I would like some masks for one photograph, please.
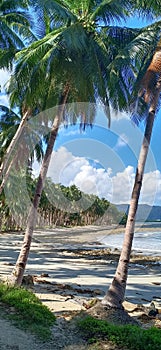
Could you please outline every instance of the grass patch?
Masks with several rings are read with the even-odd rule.
[[[107,340],[112,342],[123,348],[127,348],[129,350],[161,350],[161,330],[154,327],[149,329],[145,330],[137,326],[130,325],[120,326],[113,325],[107,322],[107,321],[95,319],[90,316],[88,316],[82,320],[78,322],[79,327],[90,344],[102,340]]]
[[[8,312],[8,317],[16,322],[16,324],[21,328],[30,330],[33,333],[39,336],[41,339],[46,340],[50,338],[51,334],[50,327],[52,326],[56,319],[53,313],[44,305],[41,302],[32,292],[21,287],[11,287],[4,284],[0,282],[0,300],[5,306],[12,307],[12,313]],[[13,311],[14,307],[14,313]]]

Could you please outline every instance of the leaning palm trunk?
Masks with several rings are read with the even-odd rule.
[[[60,123],[61,123],[62,117],[64,110],[69,90],[69,86],[67,86],[61,99],[60,104],[58,108],[57,115],[55,116],[50,135],[47,147],[40,171],[34,197],[32,206],[30,210],[27,222],[27,227],[25,233],[23,242],[21,250],[15,266],[10,277],[9,276],[8,282],[12,285],[21,285],[26,265],[29,254],[33,233],[36,224],[37,216],[37,211],[39,204],[41,196],[49,165],[53,149],[54,144],[56,139]]]
[[[128,275],[128,268],[134,234],[136,214],[137,211],[139,198],[142,185],[144,170],[149,148],[153,126],[154,119],[157,106],[161,89],[161,69],[157,72],[154,70],[153,65],[156,61],[156,55],[154,55],[153,59],[146,73],[143,81],[145,86],[146,81],[146,93],[143,98],[146,99],[146,102],[150,102],[150,106],[147,120],[145,132],[141,149],[136,172],[129,210],[128,216],[122,249],[119,260],[115,275],[109,288],[106,295],[102,301],[102,304],[112,307],[118,308],[122,308],[122,304],[124,300],[126,288],[127,279]],[[155,75],[154,83],[152,85],[150,80],[149,84],[145,78],[150,76],[154,78]],[[153,90],[149,89],[149,85],[153,86]],[[160,78],[156,77],[156,73],[159,73],[159,77]]]
[[[151,136],[153,126],[154,116],[154,111],[149,111],[149,113],[143,142],[138,162],[138,166],[136,172],[134,185],[132,193],[131,199],[128,216],[122,249],[119,261],[115,275],[111,285],[106,295],[102,301],[103,304],[107,304],[110,306],[119,308],[122,307],[122,303],[124,299],[128,272],[128,266],[130,258],[132,243],[134,234],[135,220],[138,204],[138,202],[142,185],[143,176],[145,164],[148,152]]]
[[[1,194],[8,178],[13,162],[11,161],[13,160],[11,157],[13,152],[24,129],[26,123],[29,117],[29,113],[27,110],[24,115],[14,136],[5,154],[5,156],[0,168],[0,178],[3,177],[3,179],[0,188],[0,194]]]

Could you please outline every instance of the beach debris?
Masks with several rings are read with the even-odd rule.
[[[148,315],[148,316],[155,317],[157,317],[155,316],[159,313],[158,310],[155,305],[154,301],[152,301],[150,305],[150,309]]]
[[[157,309],[153,310],[153,309],[149,311],[148,315],[154,317],[158,314],[158,310]]]
[[[69,294],[69,290],[71,296],[75,294],[76,295],[81,295],[86,294],[94,297],[98,295],[103,295],[104,293],[102,290],[98,289],[93,289],[93,290],[87,287],[85,288],[83,287],[79,284],[69,284],[52,282],[41,277],[42,275],[40,277],[36,276],[34,276],[34,280],[36,283],[37,284],[47,284],[51,286],[49,290],[53,293],[58,292],[62,295],[68,296]]]
[[[34,286],[34,277],[31,275],[25,275],[24,277],[23,275],[22,284],[22,285],[27,286]]]
[[[156,317],[152,315],[150,316],[149,314],[143,313],[139,315],[138,314],[137,319],[143,323],[149,323],[152,318],[154,318]]]
[[[36,282],[38,284],[48,284],[52,285],[53,283],[45,279],[40,278],[36,276],[34,276],[34,282]]]
[[[95,305],[97,305],[95,304],[99,301],[97,300],[99,299],[95,298],[88,301],[89,302],[84,301],[83,304],[83,306],[87,309],[89,309]]]
[[[43,273],[39,276],[42,277],[50,277],[48,273]]]
[[[3,265],[10,266],[14,266],[14,263],[8,262],[4,262]]]
[[[161,319],[161,303],[160,298],[156,298],[155,300],[154,298],[150,305],[150,312],[149,310],[150,315],[152,315],[158,318],[159,319]]]
[[[146,309],[145,308],[142,304],[136,304],[129,302],[125,300],[123,303],[123,306],[126,311],[130,313],[136,312],[140,312],[144,311],[144,313]]]

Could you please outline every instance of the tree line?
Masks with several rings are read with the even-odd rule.
[[[67,186],[59,184],[54,184],[48,177],[46,180],[45,190],[42,191],[42,195],[40,201],[36,226],[38,228],[53,228],[56,226],[66,227],[90,225],[94,224],[96,225],[100,224],[107,225],[116,224],[125,225],[126,223],[127,215],[118,211],[115,205],[110,203],[109,201],[104,198],[100,199],[97,195],[82,193],[75,185]],[[8,202],[4,190],[0,196],[0,231],[15,231],[19,230],[21,231],[25,229],[28,208],[22,207],[22,202],[25,203],[25,198],[26,192],[21,192],[21,199],[18,184],[19,183],[21,188],[20,178],[14,175],[12,177],[12,183],[14,178],[14,185],[19,193],[15,202],[15,198]],[[36,185],[37,179],[32,177],[31,174],[26,174],[26,185],[29,197],[32,203]]]

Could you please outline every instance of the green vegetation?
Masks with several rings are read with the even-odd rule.
[[[125,227],[127,220],[127,215],[128,214],[124,213],[119,223],[119,225],[124,225]]]
[[[117,345],[122,348],[126,348],[129,350],[161,350],[161,330],[153,327],[146,330],[136,326],[128,325],[123,325],[121,326],[109,324],[107,321],[95,319],[89,316],[84,319],[79,321],[79,326],[82,330],[83,334],[88,340],[89,343],[94,343],[102,340],[106,340],[111,341]]]
[[[45,340],[49,339],[51,335],[50,327],[52,326],[56,319],[53,313],[44,305],[41,302],[35,295],[35,294],[30,291],[23,288],[17,288],[8,286],[0,282],[0,301],[3,305],[8,307],[8,317],[15,322],[17,326],[26,330],[27,329],[38,336],[42,339]],[[12,307],[12,314],[10,311],[10,307]]]
[[[104,224],[108,225],[113,224],[125,224],[124,214],[119,212],[116,207],[104,198],[100,199],[99,196],[86,194],[81,191],[74,185],[67,187],[60,184],[54,184],[48,177],[45,184],[45,190],[43,190],[38,211],[40,212],[39,220],[37,223],[37,227],[52,227],[56,225],[69,227],[73,226],[90,225],[94,223],[98,220],[100,224]],[[1,231],[8,230],[19,230],[24,228],[26,223],[30,204],[33,199],[37,180],[32,178],[31,174],[20,171],[18,173],[10,175],[5,192],[7,191],[7,201],[4,192],[1,193],[0,198],[0,227]],[[12,193],[15,193],[14,199]]]

